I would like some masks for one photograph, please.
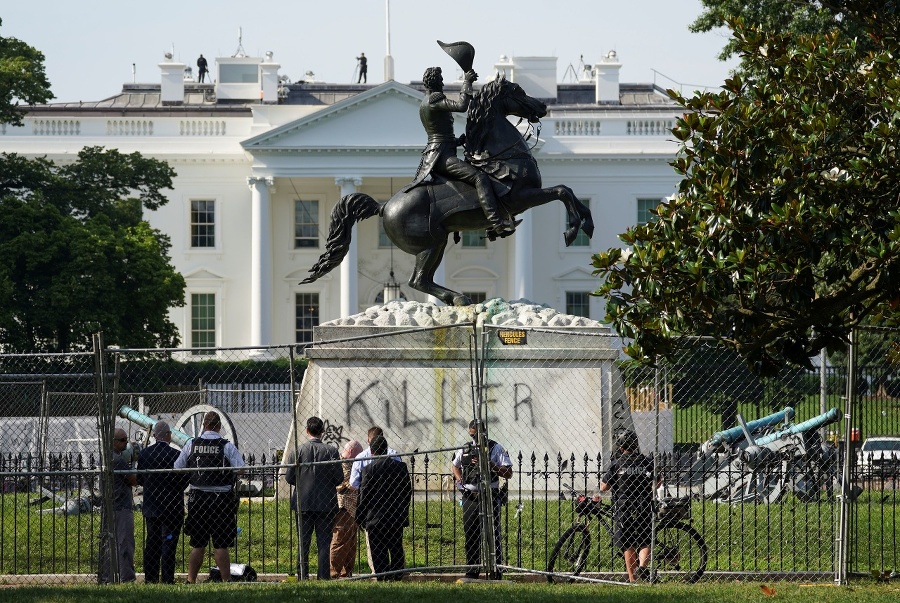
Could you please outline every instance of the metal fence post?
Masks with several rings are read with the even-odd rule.
[[[835,583],[840,585],[848,583],[848,564],[850,544],[849,539],[849,516],[850,512],[849,499],[851,491],[850,476],[852,444],[852,420],[856,396],[856,363],[858,331],[854,328],[850,334],[850,340],[848,344],[847,392],[844,418],[845,424],[845,431],[844,435],[845,443],[840,492],[838,497],[839,503],[839,513],[838,532],[836,536],[836,552]]]
[[[497,559],[494,526],[493,493],[491,487],[492,477],[490,469],[490,449],[486,432],[487,424],[487,408],[484,398],[485,391],[484,374],[485,370],[488,338],[489,334],[482,328],[480,332],[481,342],[479,355],[478,334],[476,334],[475,355],[475,365],[477,369],[475,377],[476,432],[478,451],[479,472],[481,480],[479,493],[480,511],[482,518],[481,526],[482,534],[482,561],[487,577],[495,577],[498,572],[498,564],[501,560]]]
[[[111,583],[118,583],[120,578],[118,559],[118,544],[115,536],[116,532],[113,483],[112,439],[114,435],[114,422],[115,412],[108,408],[109,402],[109,394],[106,381],[106,366],[102,333],[97,333],[92,336],[93,342],[95,373],[95,390],[97,398],[97,419],[101,466],[101,490],[103,498],[101,504],[101,528],[99,540],[98,569],[98,582],[106,580]]]

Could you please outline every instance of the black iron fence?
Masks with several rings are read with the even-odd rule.
[[[777,379],[757,379],[728,353],[701,342],[678,360],[654,370],[628,368],[597,344],[554,344],[553,334],[525,329],[530,357],[516,365],[508,348],[486,346],[482,368],[446,333],[447,349],[397,335],[387,345],[401,351],[388,356],[367,342],[351,344],[380,359],[377,370],[364,365],[359,373],[340,372],[346,350],[322,346],[319,357],[290,346],[257,350],[211,350],[200,356],[189,350],[99,350],[91,355],[0,355],[0,572],[4,579],[43,583],[97,579],[104,499],[99,477],[110,470],[102,453],[112,437],[100,425],[124,427],[134,448],[148,444],[151,423],[163,419],[192,438],[199,433],[199,421],[209,408],[224,415],[223,435],[238,446],[248,467],[239,480],[238,532],[231,561],[252,565],[259,575],[279,578],[296,573],[298,536],[281,458],[304,437],[301,428],[310,411],[305,373],[312,358],[317,395],[335,405],[319,412],[327,423],[322,440],[338,447],[353,438],[365,443],[367,426],[380,423],[409,468],[414,494],[403,539],[409,571],[463,571],[466,565],[460,491],[450,468],[454,450],[466,442],[468,421],[478,413],[472,391],[481,391],[490,435],[508,447],[513,467],[501,513],[502,565],[517,572],[546,572],[559,541],[581,519],[571,491],[593,494],[606,465],[607,420],[630,420],[641,436],[642,449],[651,455],[662,495],[689,496],[688,523],[703,540],[703,579],[755,576],[831,580],[845,571],[852,575],[895,570],[898,566],[900,452],[864,450],[867,442],[900,437],[900,409],[892,332],[872,331],[854,371],[854,403],[847,402],[847,362],[836,356],[812,371],[787,371]],[[703,448],[719,433],[781,412],[793,410],[756,433],[755,438],[777,437],[764,463],[740,462],[738,447]],[[601,521],[587,523],[592,549],[578,573],[597,579],[621,579],[625,568]],[[138,488],[135,492],[135,568],[142,573],[145,530]],[[837,418],[796,433],[778,435],[780,430],[826,414],[836,407]],[[364,537],[356,548],[355,574],[370,573]],[[449,360],[466,377],[435,376],[438,364]],[[176,571],[186,573],[189,545],[180,539]],[[847,509],[848,538],[840,539],[843,508]],[[518,377],[530,368],[541,378]],[[208,552],[204,572],[215,563]],[[427,359],[411,357],[426,348]],[[316,567],[315,545],[309,562]]]

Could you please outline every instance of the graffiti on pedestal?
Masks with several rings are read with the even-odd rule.
[[[325,428],[321,438],[324,443],[329,444],[341,449],[344,444],[349,441],[349,438],[343,435],[344,426],[331,424],[326,418],[323,423]]]
[[[447,379],[442,379],[440,388],[439,413],[428,412],[435,406],[427,400],[410,401],[409,382],[404,379],[397,388],[380,380],[373,380],[361,386],[355,385],[351,379],[345,379],[344,423],[349,429],[360,423],[367,427],[378,423],[386,428],[401,428],[406,429],[418,427],[459,425],[465,429],[472,417],[471,404],[461,406],[450,403],[451,396]],[[512,399],[499,399],[497,390],[502,384],[489,383],[483,385],[483,399],[488,408],[488,423],[495,423],[498,405],[510,404],[514,422],[528,422],[532,428],[536,425],[532,392],[529,385],[522,383],[512,384]]]

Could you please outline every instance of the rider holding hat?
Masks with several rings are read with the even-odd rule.
[[[407,192],[424,181],[432,173],[438,174],[450,180],[461,181],[475,187],[479,202],[491,226],[490,230],[495,236],[505,237],[515,232],[515,224],[513,220],[501,214],[490,177],[480,169],[460,159],[456,150],[462,141],[455,136],[453,125],[453,112],[467,112],[472,96],[472,84],[477,78],[477,73],[470,68],[475,50],[467,43],[439,44],[456,60],[465,71],[464,82],[457,101],[445,97],[441,67],[430,67],[424,72],[423,81],[426,91],[419,109],[420,118],[428,138],[417,172],[412,182],[401,190]]]

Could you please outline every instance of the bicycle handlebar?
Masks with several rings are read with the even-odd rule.
[[[585,494],[575,490],[569,484],[562,484],[563,490],[567,492],[571,497],[574,503],[576,514],[586,516],[609,515],[611,512],[611,506],[601,501],[596,501],[589,497]]]

